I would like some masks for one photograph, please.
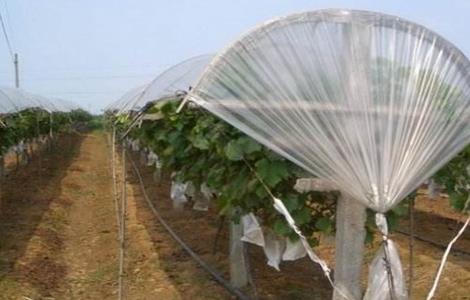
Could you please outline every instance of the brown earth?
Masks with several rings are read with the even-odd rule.
[[[170,182],[166,179],[156,185],[152,178],[153,169],[140,165],[140,169],[144,179],[147,191],[159,211],[174,230],[202,257],[212,265],[218,268],[228,278],[229,273],[228,264],[228,234],[227,225],[224,225],[216,254],[213,251],[215,238],[220,222],[214,211],[210,211],[206,213],[192,210],[192,203],[188,203],[182,211],[172,209],[172,204],[169,198]],[[255,246],[249,246],[250,262],[258,296],[262,299],[331,299],[331,288],[317,266],[306,258],[293,262],[283,262],[281,266],[281,273],[266,265],[266,260],[260,248]],[[452,238],[461,225],[457,220],[462,220],[463,215],[452,211],[444,198],[437,202],[421,195],[417,200],[415,213],[415,234],[440,244],[446,245]],[[470,299],[470,256],[455,253],[450,255],[437,292],[434,299],[440,299],[459,300]],[[414,240],[412,299],[425,299],[444,251],[426,242]],[[395,232],[391,237],[398,245],[406,278],[408,281],[409,263],[409,237]],[[332,237],[321,237],[323,245],[315,249],[321,257],[328,261],[330,265],[334,267],[334,246]],[[366,246],[364,270],[364,287],[367,281],[367,269],[379,246],[380,237],[376,236],[374,243]],[[455,247],[470,252],[470,232],[467,231]],[[399,229],[409,231],[408,221],[405,217]],[[134,160],[139,161],[138,155],[134,155]],[[253,293],[252,289],[248,289],[247,293]],[[433,206],[429,205],[429,201],[433,201]],[[451,214],[454,219],[448,219]]]
[[[110,171],[109,149],[103,134],[92,134],[83,136],[62,137],[51,153],[42,153],[40,170],[38,158],[16,171],[12,171],[2,182],[0,221],[0,299],[117,299],[118,256],[117,226]],[[149,234],[143,220],[137,219],[146,214],[139,211],[142,203],[133,197],[133,186],[128,186],[128,205],[124,299],[221,299],[225,292],[190,261],[179,258],[180,250],[158,227],[152,228]],[[158,237],[159,243],[155,243],[152,237]]]
[[[110,149],[105,136],[101,133],[61,138],[52,152],[36,156],[31,163],[12,172],[1,181],[0,224],[0,299],[117,299],[119,245],[117,238],[116,212],[111,178]],[[125,299],[234,299],[217,284],[189,257],[156,220],[145,202],[137,180],[130,164],[126,164],[126,194],[127,204],[124,291]],[[174,210],[169,196],[170,182],[165,179],[158,183],[153,180],[152,169],[139,164],[148,194],[163,217],[188,245],[208,263],[228,278],[228,234],[226,222],[221,222],[214,210],[200,212],[192,210],[190,202],[183,210]],[[307,259],[282,264],[279,272],[267,266],[262,249],[251,245],[248,250],[253,277],[259,299],[331,299],[331,288],[318,268]],[[443,244],[450,240],[459,224],[448,215],[440,213],[448,205],[445,201],[426,203],[421,197],[417,202],[415,231],[419,235]],[[470,256],[453,254],[449,258],[436,299],[470,299]],[[427,243],[415,240],[413,299],[423,299],[430,286],[443,251]],[[408,237],[395,233],[392,237],[398,244],[406,274],[408,268]],[[333,265],[334,249],[331,238],[324,236],[322,246],[315,249]],[[377,242],[367,246],[366,261],[370,262],[378,246]],[[457,246],[470,252],[470,237],[468,232]],[[118,193],[122,191],[122,163],[117,163]],[[217,230],[222,223],[221,236],[215,245]],[[405,219],[401,227],[405,232],[408,228]],[[253,288],[246,288],[245,293],[253,295]],[[364,274],[368,270],[365,263]]]

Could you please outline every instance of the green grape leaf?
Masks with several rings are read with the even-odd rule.
[[[256,162],[255,167],[256,167],[256,171],[261,178],[268,187],[274,187],[285,178],[287,178],[289,175],[288,169],[286,163],[283,161],[269,161],[266,157]]]
[[[324,217],[320,217],[315,223],[315,227],[319,230],[327,234],[330,234],[333,230],[333,222],[331,219]]]
[[[243,150],[238,143],[235,142],[237,141],[230,141],[226,146],[224,150],[226,156],[229,160],[234,161],[239,161],[243,159]]]
[[[274,223],[273,225],[273,229],[276,233],[280,235],[285,236],[289,235],[292,231],[292,230],[286,222],[286,221],[282,219],[277,219]]]

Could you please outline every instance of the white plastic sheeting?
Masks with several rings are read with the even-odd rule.
[[[118,114],[127,112],[132,109],[131,104],[137,99],[138,99],[143,92],[147,86],[146,83],[145,85],[139,86],[132,89],[128,91],[116,101],[107,106],[105,110],[108,111]]]
[[[126,92],[121,98],[107,107],[106,111],[112,111],[119,114],[124,114],[133,111],[138,111],[144,107],[147,103],[174,97],[176,95],[186,93],[197,81],[209,63],[213,59],[213,55],[206,54],[190,58],[171,67],[162,72],[153,80],[149,83]]]
[[[194,202],[193,209],[199,211],[208,211],[210,206],[210,203],[215,193],[215,191],[209,188],[206,183],[202,183],[199,188],[199,192],[196,193],[197,196],[193,198]]]
[[[150,151],[149,150],[147,157],[147,166],[151,166],[156,165],[159,160],[159,158],[157,154],[154,153],[156,152]]]
[[[393,241],[387,239],[388,231],[387,223],[382,214],[376,214],[376,222],[384,235],[384,243],[374,258],[369,268],[368,288],[365,293],[364,300],[373,300],[377,299],[390,300],[406,300],[408,297],[399,256],[398,251]],[[392,282],[394,286],[394,292],[393,297],[390,291],[389,286]],[[387,262],[394,262],[388,266]]]
[[[56,98],[41,96],[29,93],[18,88],[0,87],[0,114],[9,114],[19,112],[28,109],[41,109],[50,112],[69,112],[80,108],[72,102]]]
[[[380,213],[385,213],[439,169],[470,142],[470,62],[457,48],[435,33],[421,26],[397,17],[370,12],[333,9],[295,14],[265,23],[235,42],[213,60],[186,99],[195,102],[283,156],[317,176],[331,181],[345,194]],[[396,283],[394,292],[386,292],[401,296],[400,283]],[[384,243],[392,253],[394,243]],[[392,262],[392,270],[399,263],[398,259]]]
[[[188,183],[184,183],[173,181],[172,180],[171,187],[170,196],[173,202],[173,207],[176,209],[180,209],[184,207],[184,205],[188,200],[186,196],[186,192],[188,185]]]
[[[243,235],[241,239],[242,241],[247,242],[263,247],[265,246],[265,242],[263,232],[261,227],[256,217],[252,212],[241,217],[241,221],[243,226]]]
[[[241,222],[243,226],[243,235],[241,240],[262,247],[265,253],[267,260],[267,264],[277,270],[281,270],[279,268],[281,261],[290,261],[302,258],[307,254],[305,248],[300,240],[293,242],[288,238],[278,236],[269,230],[265,235],[256,217],[252,212],[241,217]]]
[[[236,42],[224,52],[217,56],[188,97],[212,112],[319,177],[331,180],[347,194],[377,211],[385,212],[396,204],[470,142],[470,64],[461,52],[437,35],[423,27],[391,16],[359,11],[328,10],[293,15],[266,23]]]
[[[128,105],[134,110],[139,110],[144,107],[147,103],[170,97],[174,97],[177,93],[186,93],[197,81],[206,67],[213,58],[213,55],[201,55],[186,60],[178,64],[171,67],[163,72],[150,82],[138,98]]]

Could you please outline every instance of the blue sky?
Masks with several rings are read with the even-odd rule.
[[[350,1],[252,0],[229,1],[223,0],[200,0],[196,1],[182,0],[39,0],[0,0],[0,10],[5,19],[13,48],[20,54],[21,87],[31,92],[70,99],[97,113],[107,104],[117,98],[127,90],[150,80],[167,67],[193,56],[205,53],[214,53],[257,24],[271,18],[295,12],[325,8],[351,8],[377,11],[397,15],[429,27],[451,41],[470,58],[470,0],[425,1],[419,0],[409,1],[389,0]],[[0,86],[13,86],[14,82],[12,63],[4,38],[0,35]]]

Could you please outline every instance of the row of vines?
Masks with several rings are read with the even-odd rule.
[[[81,110],[76,110],[69,112],[58,112],[50,113],[42,110],[34,109],[29,109],[17,113],[5,115],[0,117],[0,155],[3,156],[14,147],[22,143],[32,142],[33,139],[43,136],[54,135],[59,133],[68,132],[74,128],[77,124],[84,124],[93,118],[88,112]]]
[[[218,119],[197,107],[187,107],[177,114],[178,100],[155,105],[146,112],[159,115],[158,120],[144,121],[129,132],[129,137],[139,141],[142,146],[158,154],[163,170],[168,173],[174,172],[174,180],[180,182],[192,182],[196,187],[204,183],[218,195],[214,204],[219,214],[229,216],[237,223],[242,214],[253,213],[261,220],[263,225],[271,228],[276,233],[294,240],[298,237],[273,207],[270,192],[283,201],[302,232],[309,238],[309,242],[314,246],[318,244],[318,233],[330,234],[334,231],[335,206],[337,193],[331,192],[299,192],[294,188],[297,178],[311,177],[301,169],[226,123]],[[470,147],[468,147],[440,171],[434,179],[445,188],[444,192],[449,194],[450,204],[457,210],[463,211],[468,198],[468,189],[470,178],[467,167],[470,163]],[[387,214],[391,229],[395,227],[399,218],[407,215],[409,202],[416,196],[416,192]],[[131,115],[110,116],[109,121],[123,134],[131,124],[133,119]],[[368,230],[367,241],[372,240],[375,223],[372,212],[366,225]]]

